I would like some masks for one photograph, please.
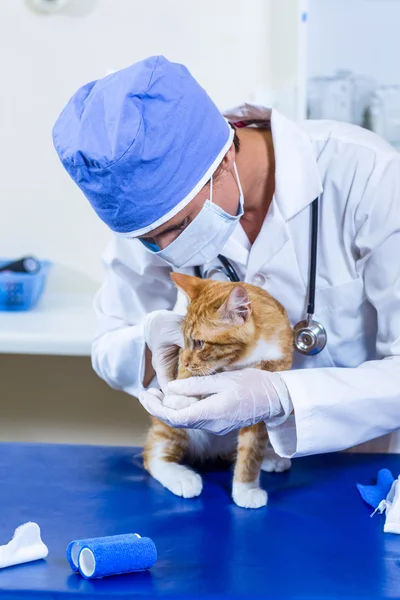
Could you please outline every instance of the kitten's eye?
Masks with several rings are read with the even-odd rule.
[[[193,340],[193,348],[196,349],[202,349],[204,346],[204,341],[198,340]]]

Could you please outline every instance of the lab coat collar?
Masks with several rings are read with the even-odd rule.
[[[321,194],[323,188],[311,139],[300,125],[286,118],[277,110],[247,103],[236,108],[224,112],[224,116],[233,123],[237,123],[239,127],[245,125],[256,127],[262,127],[270,124],[272,134],[275,157],[275,199],[285,222],[294,216]]]
[[[248,239],[244,240],[243,239],[246,235],[239,222],[235,230],[223,247],[221,254],[230,260],[247,268],[251,247]]]

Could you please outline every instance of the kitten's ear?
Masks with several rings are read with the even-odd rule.
[[[242,324],[248,320],[251,314],[251,302],[246,288],[240,285],[238,285],[233,288],[228,297],[220,308],[219,312],[224,321],[228,321],[237,324]]]
[[[175,272],[170,273],[171,278],[176,286],[180,289],[188,296],[189,300],[193,300],[200,292],[205,284],[202,279],[192,276]]]

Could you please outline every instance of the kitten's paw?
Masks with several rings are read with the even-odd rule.
[[[184,396],[169,394],[164,396],[163,401],[163,405],[169,408],[176,409],[176,410],[189,407],[191,405],[197,402],[197,398],[193,397]]]
[[[188,469],[183,471],[172,480],[170,482],[169,486],[165,486],[173,493],[178,496],[181,496],[185,498],[191,498],[199,496],[201,494],[203,485],[201,476]]]
[[[260,508],[267,505],[268,495],[266,491],[262,489],[257,487],[253,487],[249,488],[249,484],[240,483],[236,483],[233,487],[233,492],[232,494],[234,502],[240,507],[247,508],[254,508],[252,509]]]
[[[158,480],[163,486],[176,495],[186,498],[191,498],[200,495],[202,488],[202,477],[186,466],[174,463],[168,463],[161,461],[154,461],[150,465],[150,472],[154,478]]]
[[[265,453],[265,455],[261,466],[261,470],[268,472],[283,472],[291,468],[291,459],[283,458],[276,454],[272,449],[268,448]]]

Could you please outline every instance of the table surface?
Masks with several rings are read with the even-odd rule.
[[[231,472],[222,465],[203,467],[205,486],[200,498],[187,500],[173,496],[143,471],[139,449],[130,448],[21,444],[0,444],[0,544],[7,543],[18,525],[31,520],[40,525],[44,542],[48,545],[49,555],[46,560],[0,570],[0,599],[47,598],[154,598],[179,599],[188,598],[219,599],[223,598],[326,599],[361,599],[400,598],[400,536],[383,533],[384,516],[369,517],[371,510],[361,500],[355,486],[356,482],[371,483],[381,467],[389,467],[396,477],[400,471],[400,456],[349,454],[328,455],[295,460],[291,471],[283,474],[262,474],[262,484],[270,493],[267,508],[252,511],[236,507],[229,498]],[[157,546],[159,559],[151,571],[90,581],[72,573],[65,558],[66,545],[73,539],[116,534],[134,531],[152,538]]]
[[[18,312],[0,312],[0,353],[19,354],[34,354],[80,356],[90,356],[92,342],[96,328],[96,320],[93,308],[93,294],[51,293],[45,292],[42,298],[33,310]]]

